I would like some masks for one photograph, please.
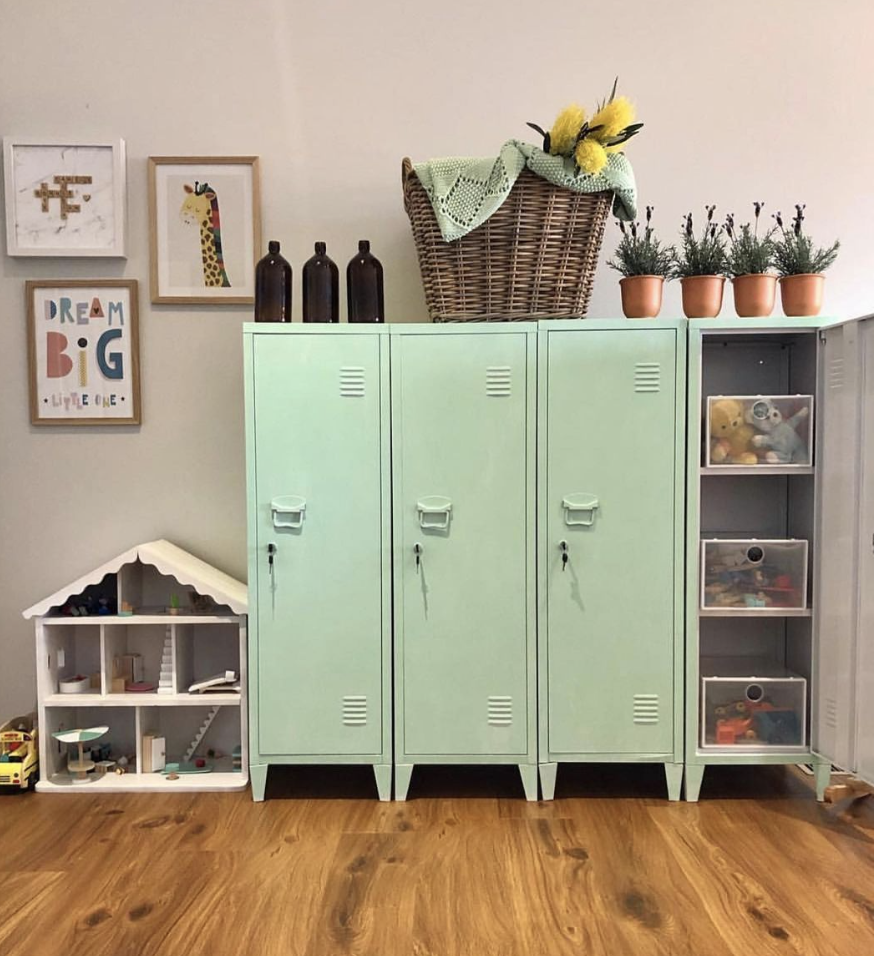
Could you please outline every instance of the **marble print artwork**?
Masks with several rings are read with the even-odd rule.
[[[113,171],[113,149],[108,146],[64,146],[16,145],[13,149],[13,183],[11,200],[14,204],[15,237],[19,248],[56,250],[105,249],[110,254],[116,243]]]

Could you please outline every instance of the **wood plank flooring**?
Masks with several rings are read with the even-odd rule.
[[[798,954],[805,956],[870,956],[874,951],[874,810],[860,808],[854,817],[817,805],[807,784],[793,770],[709,768],[699,805],[669,804],[664,798],[661,767],[561,767],[555,803],[525,804],[515,768],[417,768],[407,804],[379,804],[367,769],[290,768],[271,772],[267,803],[254,805],[248,794],[88,795],[4,795],[0,800],[0,949],[3,956],[132,956],[136,954],[330,956],[353,953],[380,956],[687,956]]]

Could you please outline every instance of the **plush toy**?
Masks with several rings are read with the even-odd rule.
[[[711,450],[710,461],[714,464],[728,464],[753,465],[758,463],[758,457],[750,445],[756,430],[748,423],[744,423],[743,406],[737,399],[723,398],[712,402],[710,406],[710,428]]]
[[[745,416],[747,422],[759,432],[752,437],[752,445],[756,448],[766,449],[763,460],[769,464],[809,464],[807,443],[797,434],[796,426],[809,416],[809,408],[805,405],[791,418],[784,420],[781,411],[769,399],[759,399],[750,406]]]

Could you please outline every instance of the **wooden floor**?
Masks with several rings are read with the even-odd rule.
[[[587,956],[700,956],[792,954],[867,956],[874,953],[874,813],[863,808],[853,817],[816,804],[804,780],[781,768],[708,769],[699,805],[667,804],[660,767],[562,767],[554,804],[525,804],[514,768],[416,769],[408,804],[379,804],[367,770],[272,770],[267,803],[255,805],[247,794],[143,795],[36,794],[0,796],[0,952],[5,956],[128,956],[157,953],[190,956],[329,956],[352,953],[379,956],[492,956],[583,954]]]

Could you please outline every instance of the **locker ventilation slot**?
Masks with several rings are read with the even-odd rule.
[[[339,376],[340,390],[340,394],[344,397],[363,397],[365,394],[365,370],[361,367],[341,367]]]
[[[660,363],[640,362],[635,364],[635,391],[645,393],[659,392],[661,384],[660,380],[661,372],[661,368]]]
[[[635,724],[657,724],[659,721],[659,695],[649,694],[636,694],[633,700],[633,720]]]
[[[488,699],[488,723],[493,726],[510,726],[512,723],[512,697],[508,696],[490,696]]]
[[[829,387],[833,389],[838,389],[842,387],[844,383],[844,363],[842,358],[836,358],[831,361],[829,368]]]
[[[507,366],[489,366],[486,372],[486,392],[488,396],[495,397],[505,397],[511,395],[511,368]]]
[[[827,726],[836,730],[838,726],[838,712],[836,699],[831,698],[826,698],[825,718]]]
[[[342,710],[343,724],[347,726],[364,726],[367,722],[367,696],[344,696],[343,701]]]

